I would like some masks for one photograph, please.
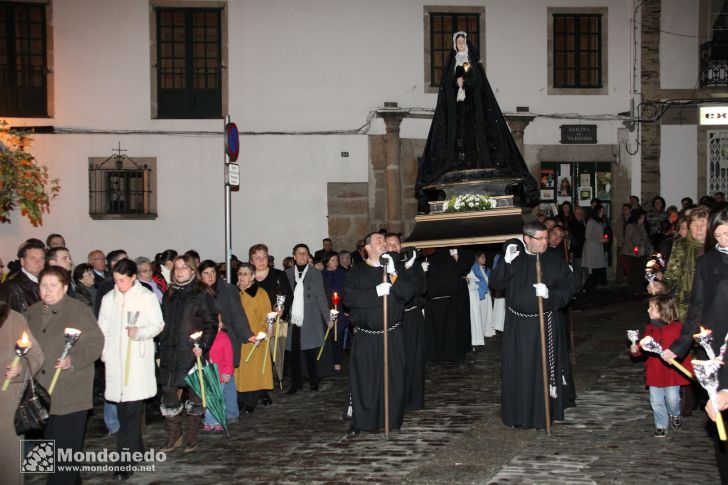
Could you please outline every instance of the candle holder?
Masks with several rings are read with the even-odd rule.
[[[127,336],[127,348],[125,366],[124,383],[124,387],[128,386],[129,375],[130,371],[130,365],[132,350],[132,339]],[[128,310],[127,315],[127,327],[136,327],[140,312],[138,311],[133,312]]]

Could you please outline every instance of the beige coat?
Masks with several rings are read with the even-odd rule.
[[[6,392],[0,392],[0,484],[22,484],[19,465],[20,461],[20,446],[19,441],[22,437],[16,435],[14,425],[14,417],[23,387],[26,371],[26,362],[30,363],[30,370],[33,375],[39,370],[43,362],[43,352],[40,345],[31,332],[24,317],[15,311],[10,311],[6,321],[0,327],[0,367],[3,375],[1,380],[5,381],[4,374],[5,366],[11,363],[15,355],[15,341],[20,339],[23,332],[27,332],[32,344],[31,350],[27,353],[27,360],[21,359],[22,370],[19,376],[13,379]]]
[[[49,387],[55,371],[55,366],[65,347],[64,329],[68,327],[80,329],[82,333],[70,353],[72,368],[62,371],[51,398],[51,415],[64,415],[92,408],[92,401],[94,370],[94,362],[100,357],[104,342],[104,337],[91,310],[85,304],[65,295],[61,301],[50,307],[44,314],[44,305],[42,301],[31,306],[26,315],[30,329],[39,341],[44,351],[46,357],[37,379],[45,388]]]
[[[102,358],[105,364],[105,376],[106,380],[105,399],[114,402],[124,402],[144,400],[157,394],[157,384],[155,372],[155,352],[154,337],[160,333],[164,326],[161,308],[155,295],[137,281],[126,293],[122,293],[115,288],[104,296],[100,308],[98,324],[105,337],[105,342]],[[139,311],[139,315],[136,323],[137,335],[131,342],[128,382],[125,383],[126,360],[130,342],[126,328],[128,326],[127,313]]]

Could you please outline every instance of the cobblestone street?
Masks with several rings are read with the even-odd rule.
[[[196,484],[229,483],[507,483],[719,483],[711,442],[704,429],[706,416],[700,410],[684,420],[683,430],[673,431],[664,440],[652,437],[654,428],[641,364],[629,360],[625,329],[644,327],[645,301],[625,300],[614,290],[605,290],[596,298],[600,303],[583,305],[575,310],[577,407],[567,410],[565,422],[553,424],[551,437],[534,430],[519,430],[503,427],[499,414],[500,372],[500,336],[489,339],[484,350],[470,355],[463,366],[439,364],[428,367],[427,409],[406,415],[402,431],[385,440],[383,435],[363,433],[356,437],[346,437],[347,423],[341,419],[346,379],[343,375],[326,380],[318,393],[306,391],[290,396],[274,391],[272,406],[259,407],[252,416],[242,416],[239,424],[232,426],[230,440],[222,435],[202,434],[198,451],[187,456],[178,451],[169,455],[164,463],[156,463],[154,472],[137,472],[129,482],[146,484],[187,482]],[[102,418],[93,416],[85,445],[88,450],[115,447],[114,439],[104,435]],[[165,438],[161,420],[151,420],[144,433],[147,447],[161,448]],[[110,482],[111,473],[83,473],[85,483],[93,484]],[[29,483],[41,483],[37,475]]]

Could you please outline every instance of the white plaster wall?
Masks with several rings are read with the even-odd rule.
[[[661,195],[666,201],[667,205],[676,205],[680,208],[680,199],[687,195],[697,202],[697,165],[696,161],[697,147],[697,125],[663,125],[661,136],[660,180],[661,188]]]
[[[698,87],[699,60],[698,18],[699,1],[671,0],[662,0],[660,47],[660,81],[662,89],[694,89]]]
[[[424,0],[246,0],[228,1],[229,76],[229,112],[242,132],[349,130],[363,125],[369,113],[387,101],[396,101],[403,107],[435,108],[436,95],[423,93],[423,10]],[[13,224],[0,226],[0,257],[9,260],[22,240],[58,231],[65,235],[76,261],[83,261],[88,250],[123,247],[133,254],[152,254],[167,247],[199,249],[204,257],[223,257],[222,137],[107,134],[103,135],[39,135],[32,153],[50,168],[52,177],[60,177],[63,189],[41,229],[32,228],[16,215]],[[175,130],[222,131],[221,120],[156,120],[150,118],[150,9],[148,0],[53,0],[55,99],[53,119],[8,119],[12,125],[39,125],[100,130]],[[240,161],[246,187],[233,195],[233,250],[242,259],[250,243],[266,242],[280,262],[295,242],[305,242],[316,250],[327,231],[326,183],[367,181],[368,147],[366,135],[243,136]],[[626,0],[609,2],[609,94],[600,96],[547,96],[547,6],[605,6],[604,1],[552,0],[456,0],[447,5],[485,5],[486,15],[486,65],[490,81],[503,111],[514,112],[517,106],[529,106],[532,113],[608,115],[629,109],[629,20],[633,3]],[[158,157],[158,219],[154,221],[93,221],[88,217],[87,158],[110,155],[119,140],[131,157]],[[545,117],[536,119],[525,131],[526,144],[558,144],[560,124],[580,121]],[[402,137],[426,138],[430,123],[426,120],[406,120],[402,126]],[[617,121],[597,121],[599,143],[616,144]],[[382,120],[373,120],[371,133],[383,133]]]

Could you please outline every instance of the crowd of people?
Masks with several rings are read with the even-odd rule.
[[[604,208],[597,199],[588,210],[563,203],[555,216],[540,216],[524,225],[522,236],[505,242],[502,247],[448,248],[417,251],[402,246],[400,236],[382,230],[365,236],[354,251],[335,251],[328,237],[313,255],[307,244],[297,244],[278,270],[264,243],[251,246],[246,262],[231,258],[231,281],[225,280],[225,264],[203,259],[193,249],[181,255],[171,248],[154,256],[131,259],[125,250],[90,251],[85,262],[75,266],[62,235],[53,234],[44,242],[33,238],[22,244],[0,289],[0,329],[4,336],[0,355],[12,361],[12,343],[27,331],[34,351],[19,365],[5,365],[5,377],[11,380],[8,402],[17,402],[28,374],[35,375],[41,385],[48,388],[55,373],[60,372],[44,436],[71,450],[82,451],[89,409],[102,402],[107,430],[116,435],[118,451],[143,452],[142,422],[151,405],[164,417],[166,438],[161,451],[195,452],[202,432],[220,432],[223,424],[204,407],[201,397],[184,378],[199,358],[217,365],[229,424],[271,402],[276,379],[269,353],[251,352],[263,332],[271,338],[267,317],[272,314],[288,323],[286,344],[287,394],[318,390],[322,379],[348,369],[348,392],[342,407],[351,435],[386,427],[396,432],[402,425],[404,414],[425,407],[425,362],[451,362],[459,366],[468,352],[477,351],[498,331],[503,332],[502,421],[511,427],[544,429],[564,417],[564,409],[574,405],[576,394],[570,366],[570,305],[579,292],[589,292],[606,278],[610,245],[615,238],[619,248],[618,266],[634,294],[660,294],[650,301],[651,332],[671,335],[663,359],[684,358],[690,349],[689,334],[702,314],[714,313],[716,341],[722,342],[728,327],[717,308],[715,288],[726,272],[706,271],[705,258],[714,258],[711,268],[728,268],[728,216],[722,199],[701,200],[701,206],[687,202],[679,212],[656,196],[652,211],[644,212],[636,197],[622,208],[618,232],[609,227]],[[655,359],[649,361],[648,377],[658,436],[678,427],[691,398],[690,385],[679,379],[655,380]],[[643,264],[657,247],[669,256],[663,276],[646,286]],[[8,446],[2,460],[8,483],[17,481],[18,446]],[[81,335],[63,359],[64,333],[71,322]],[[388,407],[385,411],[383,332],[388,334]],[[52,474],[48,483],[79,483],[78,471]],[[114,478],[126,479],[133,473],[129,467],[120,467]],[[8,424],[16,406],[1,407]],[[339,339],[325,338],[335,325]],[[134,463],[127,453],[119,465]],[[676,408],[676,389],[684,404]],[[728,406],[728,398],[719,401],[722,410]]]

